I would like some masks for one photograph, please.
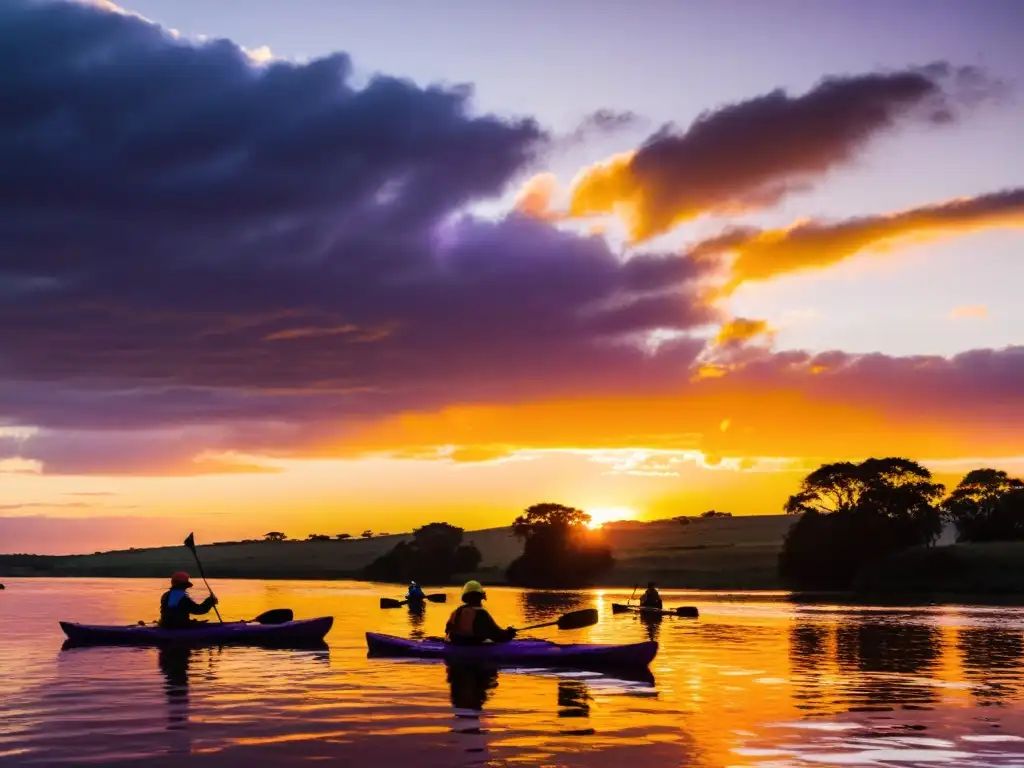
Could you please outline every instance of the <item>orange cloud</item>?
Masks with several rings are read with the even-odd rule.
[[[867,216],[833,223],[806,222],[781,230],[738,229],[700,243],[691,251],[697,259],[733,254],[732,275],[728,288],[733,289],[746,282],[768,280],[784,274],[828,267],[865,251],[881,252],[920,242],[957,236],[989,228],[1024,228],[1024,187],[970,198],[962,198],[885,215]]]
[[[746,343],[758,337],[769,335],[771,331],[767,321],[743,318],[735,318],[722,325],[715,339],[715,344],[721,346],[738,343]]]
[[[552,213],[552,199],[557,190],[557,179],[553,173],[540,173],[527,180],[515,201],[515,208],[522,213],[541,219],[551,218]]]
[[[648,396],[562,400],[511,405],[460,406],[390,418],[356,431],[340,449],[358,453],[458,445],[463,455],[491,457],[520,450],[613,449],[697,451],[705,455],[737,458],[824,459],[896,454],[941,459],[969,456],[1024,456],[1024,407],[1016,383],[1024,365],[1024,347],[1000,352],[977,351],[949,359],[938,357],[892,358],[879,355],[764,353],[760,359],[723,375],[680,384],[675,392]]]
[[[637,151],[620,155],[583,170],[573,185],[569,215],[580,217],[615,214],[623,218],[634,244],[664,233],[676,226],[705,214],[729,214],[772,206],[794,191],[803,190],[833,169],[853,162],[873,139],[903,122],[914,120],[940,126],[955,121],[961,108],[973,106],[999,89],[977,70],[940,63],[904,71],[825,78],[808,92],[794,96],[778,90],[703,113],[682,132],[668,125],[651,136]]]
[[[580,218],[618,213],[629,223],[631,205],[621,203],[625,199],[629,199],[639,191],[630,174],[630,164],[636,153],[631,151],[619,154],[585,169],[578,173],[572,184],[572,191],[569,207],[569,216]]]
[[[953,309],[950,313],[950,319],[984,319],[988,317],[988,308],[983,305],[962,305]]]

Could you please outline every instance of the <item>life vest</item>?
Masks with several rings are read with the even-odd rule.
[[[189,608],[187,602],[186,590],[178,588],[173,588],[164,593],[161,599],[160,625],[167,628],[175,628],[188,625],[191,620]]]
[[[476,606],[464,605],[455,609],[451,615],[450,619],[451,627],[451,635],[467,638],[471,638],[475,637],[474,625],[478,609]]]

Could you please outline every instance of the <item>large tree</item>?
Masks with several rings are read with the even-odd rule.
[[[400,542],[393,548],[365,568],[363,574],[366,578],[383,581],[406,581],[415,580],[426,583],[444,584],[448,582],[455,574],[473,571],[480,565],[481,553],[473,544],[462,544],[463,529],[446,523],[429,523],[414,530],[412,540]]]
[[[582,510],[556,503],[546,502],[532,505],[514,520],[512,526],[513,534],[527,542],[536,535],[554,530],[564,533],[587,526],[591,521],[590,515]]]
[[[899,549],[933,542],[942,531],[942,513],[938,506],[944,490],[943,485],[933,482],[930,471],[918,463],[902,458],[872,458],[860,463],[844,462],[823,465],[806,476],[798,492],[788,499],[784,508],[787,513],[803,515],[787,534],[779,562],[780,574],[787,583],[799,587],[844,588],[850,586],[856,574],[866,563]]]
[[[943,503],[944,512],[956,527],[959,541],[986,541],[1024,539],[1024,480],[1009,476],[1005,471],[987,468],[973,470],[966,475]]]
[[[507,577],[510,583],[523,586],[557,588],[574,588],[590,584],[614,565],[611,550],[598,533],[587,528],[591,518],[586,512],[576,508],[554,503],[546,502],[530,506],[512,524],[512,533],[523,541],[524,551],[508,568]]]

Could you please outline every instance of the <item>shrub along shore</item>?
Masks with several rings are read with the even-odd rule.
[[[784,590],[776,569],[786,533],[799,518],[790,514],[690,520],[688,525],[671,520],[610,525],[603,534],[615,558],[615,566],[595,582],[601,586],[630,588],[654,579],[661,587],[722,590]],[[995,542],[912,548],[887,556],[864,567],[854,585],[855,592],[872,599],[927,599],[937,601],[996,598],[1003,602],[1024,599],[1024,542]],[[363,578],[365,568],[403,541],[412,541],[412,534],[340,541],[266,541],[201,545],[204,568],[210,578],[327,580]],[[69,556],[0,555],[0,577],[129,577],[166,578],[172,571],[191,566],[191,555],[183,545]],[[465,532],[463,539],[481,553],[480,565],[474,573],[453,575],[452,584],[472,576],[492,585],[506,583],[506,569],[522,552],[522,544],[508,527]]]

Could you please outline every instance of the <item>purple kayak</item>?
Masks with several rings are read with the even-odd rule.
[[[144,645],[148,646],[179,645],[195,646],[240,644],[259,645],[301,645],[321,642],[333,625],[333,617],[322,617],[274,624],[263,624],[252,622],[205,623],[193,628],[177,630],[164,629],[151,625],[109,626],[87,625],[61,621],[60,625],[71,643],[78,645]]]
[[[505,643],[470,646],[454,645],[438,640],[415,640],[368,632],[366,638],[370,655],[387,656],[400,656],[437,659],[458,663],[481,663],[576,667],[646,667],[654,658],[658,649],[657,642],[644,642],[632,644],[563,644],[537,640],[515,640]]]

